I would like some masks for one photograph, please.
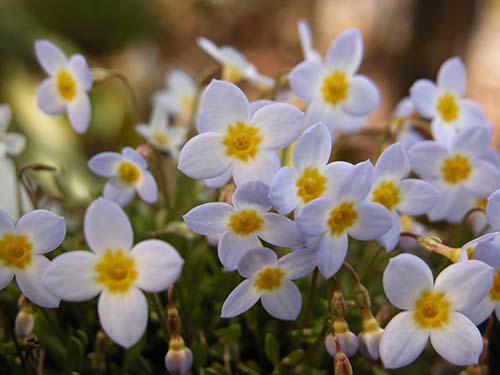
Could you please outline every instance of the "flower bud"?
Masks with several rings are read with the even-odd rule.
[[[343,352],[339,352],[335,354],[334,361],[334,374],[337,375],[351,375],[353,374],[352,367],[348,358]]]
[[[17,336],[21,337],[25,337],[29,336],[32,332],[35,324],[35,319],[33,313],[29,311],[21,310],[17,315],[15,321],[15,332]]]
[[[381,339],[382,335],[384,331],[380,326],[375,318],[372,316],[369,318],[363,319],[362,324],[362,332],[358,336],[359,344],[359,348],[360,352],[371,359],[376,360],[380,358],[379,349],[379,343]]]
[[[340,344],[341,350],[343,352],[349,357],[351,357],[357,352],[358,348],[358,340],[355,334],[351,331],[350,331],[346,321],[345,320],[339,321],[334,321],[333,326],[335,330],[337,338]],[[337,351],[334,335],[330,334],[325,337],[325,347],[329,354],[334,357]]]
[[[193,362],[193,358],[192,351],[184,345],[184,340],[179,336],[172,336],[169,345],[169,349],[165,357],[165,366],[169,372],[175,375],[183,375],[187,373],[191,368]]]

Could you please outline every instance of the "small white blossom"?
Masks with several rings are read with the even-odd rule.
[[[14,132],[6,133],[12,117],[12,112],[10,106],[6,104],[1,104],[0,107],[0,158],[4,158],[6,156],[16,156],[20,154],[25,148],[26,143],[26,139],[24,135],[17,133],[12,133]]]
[[[308,23],[302,19],[298,21],[297,26],[301,45],[305,61],[306,60],[321,61],[321,56],[319,52],[313,48],[312,43],[312,38],[310,29]]]

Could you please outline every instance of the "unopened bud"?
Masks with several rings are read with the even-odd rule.
[[[362,284],[358,284],[354,286],[354,299],[357,306],[361,309],[362,315],[366,317],[370,315],[371,315],[371,301],[368,290]]]
[[[358,334],[359,348],[360,352],[371,359],[376,360],[380,358],[379,349],[379,345],[382,335],[384,331],[380,326],[375,318],[372,316],[366,319],[363,319],[362,324],[362,332]]]
[[[21,310],[17,315],[15,321],[15,332],[17,336],[21,337],[25,337],[29,336],[32,332],[35,324],[35,319],[33,313],[29,311]]]
[[[337,333],[337,338],[340,344],[341,350],[343,352],[349,357],[351,357],[355,355],[358,349],[358,340],[355,334],[351,331],[347,331],[343,333]],[[334,357],[338,351],[334,336],[333,334],[330,334],[325,337],[325,347],[328,352],[330,356]]]
[[[181,328],[181,324],[180,317],[176,308],[174,307],[169,307],[167,311],[167,324],[169,331],[172,335],[174,337],[178,337],[182,340],[179,335]]]
[[[341,318],[343,319],[346,313],[347,307],[341,291],[338,289],[334,291],[331,302],[330,307],[331,305],[332,314],[333,314],[335,318]]]
[[[335,354],[334,361],[334,374],[337,375],[351,375],[353,374],[352,367],[348,358],[343,352],[339,352]]]
[[[192,351],[184,345],[184,340],[180,336],[174,335],[170,340],[169,345],[169,349],[165,357],[165,366],[169,372],[175,375],[183,375],[187,373],[191,368],[193,362],[193,358]]]

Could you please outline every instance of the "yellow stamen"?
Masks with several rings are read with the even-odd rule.
[[[128,291],[136,279],[138,275],[135,264],[135,260],[123,252],[118,250],[117,251],[107,250],[96,265],[95,270],[97,274],[96,281],[105,285],[105,286],[110,292],[117,293],[124,293]]]
[[[345,230],[351,227],[356,223],[357,217],[357,213],[354,208],[354,202],[342,202],[330,212],[329,218],[327,223],[333,236],[338,236],[344,233]]]
[[[226,147],[226,155],[232,157],[236,158],[242,161],[246,161],[250,158],[254,159],[258,151],[258,148],[263,138],[259,134],[259,129],[241,122],[238,122],[234,125],[229,125],[227,131],[226,135],[222,142]]]
[[[265,290],[266,291],[272,291],[280,288],[285,272],[279,267],[273,267],[267,266],[257,274],[253,285],[257,290],[261,291]]]
[[[497,270],[494,276],[493,283],[491,288],[489,294],[490,299],[494,301],[500,301],[500,270]]]
[[[472,171],[472,168],[468,157],[463,155],[458,154],[454,156],[446,159],[445,158],[442,164],[440,169],[444,180],[450,184],[456,184],[462,181],[467,179]]]
[[[32,260],[32,251],[33,247],[27,236],[22,235],[4,234],[0,239],[0,261],[7,267],[13,267],[23,269],[30,265]]]
[[[448,93],[444,93],[438,100],[437,106],[437,110],[442,120],[446,122],[451,122],[457,119],[459,110],[457,100],[452,94]]]
[[[62,98],[66,100],[71,100],[75,98],[77,90],[77,84],[71,73],[64,69],[60,69],[56,76],[56,86],[59,93]]]
[[[327,179],[321,174],[317,168],[306,167],[300,177],[296,183],[297,190],[297,194],[305,204],[316,198],[320,197],[326,190],[326,185]]]
[[[136,183],[140,180],[142,174],[138,167],[130,161],[121,161],[118,167],[118,176],[121,182],[127,185],[132,185]]]
[[[415,304],[415,308],[413,318],[416,324],[420,327],[425,329],[432,328],[438,329],[444,326],[449,321],[450,302],[445,297],[444,292],[435,292],[424,290]]]
[[[235,233],[241,235],[248,235],[253,233],[261,229],[264,223],[263,219],[261,217],[257,211],[253,209],[244,209],[231,215],[229,219],[228,225],[231,230]]]
[[[325,101],[330,104],[335,105],[341,101],[347,98],[347,94],[349,86],[346,75],[341,71],[336,70],[325,78],[321,90]]]
[[[224,65],[223,68],[222,76],[222,80],[231,82],[236,84],[243,80],[243,74],[241,70],[237,67],[229,64],[230,65]]]
[[[400,190],[398,186],[391,180],[385,180],[380,182],[377,187],[373,190],[372,195],[372,201],[380,204],[384,206],[389,210],[392,210],[400,201]]]

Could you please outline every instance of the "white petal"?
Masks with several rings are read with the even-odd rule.
[[[473,364],[477,364],[483,348],[483,341],[480,333],[476,326],[466,317],[459,313],[451,312],[448,324],[441,329],[436,329],[431,331],[430,336],[431,342],[434,348],[444,359],[453,364],[460,366],[464,366]]]
[[[454,57],[445,61],[441,66],[438,73],[437,79],[437,83],[440,89],[448,90],[452,92],[458,96],[462,96],[464,94],[466,86],[466,74],[465,67],[462,61],[459,57]]]
[[[331,198],[323,197],[314,200],[305,205],[297,216],[295,221],[296,221],[299,231],[307,236],[315,236],[320,235],[327,231],[326,221],[329,213],[333,207],[334,203]]]
[[[389,211],[383,205],[371,202],[365,201],[356,206],[357,215],[358,215],[354,226],[348,229],[347,232],[353,237],[360,240],[369,240],[376,239],[392,228],[392,217]]]
[[[304,126],[304,115],[302,111],[291,105],[283,103],[276,103],[264,107],[260,109],[252,116],[251,123],[259,128],[259,130],[262,134],[262,140],[260,147],[267,149],[274,150],[282,149],[290,144],[300,133]]]
[[[6,150],[8,154],[15,156],[19,155],[25,148],[26,144],[26,138],[24,135],[17,133],[7,133],[4,138]]]
[[[157,201],[158,195],[158,187],[156,182],[152,174],[148,171],[143,171],[143,178],[137,187],[137,191],[142,200],[148,203],[153,203]]]
[[[372,81],[366,77],[361,75],[356,75],[350,80],[347,98],[342,104],[343,108],[350,114],[354,116],[364,116],[374,111],[380,104],[380,94],[378,89]]]
[[[346,233],[338,237],[332,237],[329,233],[325,233],[323,236],[321,241],[318,246],[317,253],[317,259],[318,267],[322,275],[327,279],[333,276],[341,267],[345,258],[348,246],[348,238]]]
[[[457,120],[458,130],[460,130],[469,126],[478,127],[483,127],[488,129],[488,124],[486,121],[485,116],[483,112],[479,106],[473,101],[469,99],[460,99],[459,102],[460,111],[459,112],[459,119]]]
[[[391,212],[392,222],[392,227],[376,240],[384,247],[386,251],[390,251],[394,249],[398,243],[400,239],[401,227],[401,222],[400,217],[398,213],[394,211]]]
[[[74,302],[86,301],[98,295],[102,291],[102,286],[95,281],[96,275],[94,268],[99,259],[96,255],[88,251],[72,251],[63,254],[57,257],[47,266],[42,279],[44,285],[55,295],[63,300]]]
[[[137,151],[130,147],[124,147],[121,151],[122,155],[127,159],[135,164],[141,169],[147,169],[147,165],[148,166],[146,161]]]
[[[37,103],[40,110],[49,115],[59,115],[63,113],[66,109],[66,104],[60,97],[56,89],[54,79],[48,78],[43,81],[39,86],[36,93],[37,97]]]
[[[133,231],[129,219],[121,208],[114,202],[101,198],[99,198],[90,205],[87,209],[84,220],[84,231],[87,242],[90,248],[97,253],[102,253],[108,250],[121,250],[127,252],[131,249],[133,242]]]
[[[270,186],[269,197],[274,208],[281,214],[287,214],[297,207],[299,201],[296,192],[297,189],[295,185],[298,176],[296,170],[290,167],[283,167],[277,172],[273,178]]]
[[[323,69],[323,65],[318,61],[304,61],[298,65],[290,72],[288,77],[291,88],[294,94],[303,100],[307,105],[311,102],[316,94],[316,90],[319,77]]]
[[[384,272],[383,279],[383,284],[385,293],[390,302],[398,308],[410,310],[414,308],[416,300],[418,299],[422,290],[432,290],[433,286],[433,276],[431,270],[425,262],[416,256],[411,254],[401,254],[391,259]]]
[[[265,241],[277,246],[286,247],[292,247],[300,245],[302,241],[295,222],[284,216],[274,213],[267,213],[262,216],[265,222],[263,230],[257,235]]]
[[[391,178],[398,181],[404,178],[408,173],[410,167],[407,153],[403,146],[399,143],[395,143],[384,150],[378,159],[375,165],[375,179],[384,178]]]
[[[34,45],[35,49],[35,53],[40,64],[47,74],[51,75],[55,74],[58,70],[62,68],[66,65],[67,59],[66,55],[53,43],[47,40],[37,40]]]
[[[79,85],[84,91],[88,91],[91,88],[93,79],[92,74],[88,67],[86,60],[83,56],[79,54],[74,54],[76,55],[72,55],[69,64],[70,68],[76,79]]]
[[[60,299],[51,293],[42,283],[42,276],[50,262],[45,256],[35,255],[32,259],[31,265],[25,269],[16,271],[15,277],[19,287],[29,300],[35,304],[47,308],[54,308],[59,306]]]
[[[435,187],[431,184],[425,181],[416,179],[406,179],[401,182],[399,186],[402,198],[400,203],[396,206],[397,210],[407,215],[419,215],[427,212],[435,206],[442,196],[442,193]]]
[[[11,107],[7,104],[0,104],[0,133],[2,133],[6,131],[11,121],[12,117],[12,112]]]
[[[79,92],[74,100],[68,103],[68,115],[71,123],[76,132],[80,133],[84,133],[87,129],[90,123],[91,111],[90,101],[88,95],[84,92]]]
[[[486,161],[482,160],[478,160],[473,163],[473,170],[470,176],[466,182],[465,180],[465,187],[472,193],[479,196],[486,196],[490,194],[497,189],[500,185],[500,175],[497,168],[492,164]]]
[[[410,91],[411,100],[412,100],[419,114],[426,118],[431,118],[435,116],[435,103],[437,95],[437,89],[435,83],[427,79],[419,79],[411,86]]]
[[[4,289],[12,280],[14,276],[14,272],[13,268],[7,268],[0,264],[0,291]]]
[[[50,252],[59,246],[64,240],[66,232],[66,227],[64,218],[57,215],[49,211],[40,209],[38,210],[31,211],[21,217],[17,223],[16,228],[17,232],[25,234],[29,237],[34,247],[34,251],[39,254]]]
[[[491,240],[486,239],[486,240],[480,242],[476,245],[474,249],[473,258],[481,261],[491,266],[496,269],[500,268],[500,243],[497,239]],[[498,233],[491,233],[488,235],[498,236]],[[466,249],[468,248],[467,244],[461,248]],[[488,234],[483,236],[487,238]],[[473,242],[472,240],[469,244]]]
[[[492,301],[487,295],[482,301],[477,304],[472,306],[468,309],[464,310],[462,313],[468,318],[476,325],[480,325],[482,323],[492,314],[495,309],[497,305],[497,301]]]
[[[250,103],[250,108],[251,116],[253,116],[257,111],[266,106],[272,104],[276,103],[275,101],[266,99],[259,99]]]
[[[319,123],[306,130],[298,140],[293,153],[293,163],[296,168],[304,168],[309,166],[318,167],[324,167],[329,161],[332,145],[332,140],[328,128],[323,123]]]
[[[373,182],[374,168],[370,161],[366,160],[357,164],[347,173],[343,179],[338,182],[337,190],[338,194],[337,195],[338,199],[343,199],[357,201],[365,199],[371,189]]]
[[[226,318],[230,318],[238,315],[246,311],[252,307],[258,300],[262,294],[256,292],[252,286],[253,282],[252,280],[245,280],[237,286],[230,294],[225,301],[222,307],[221,317]]]
[[[88,166],[92,172],[100,176],[106,177],[110,177],[117,174],[116,173],[117,164],[124,160],[124,158],[121,154],[114,152],[102,152],[92,157],[88,162]]]
[[[136,288],[132,288],[126,293],[111,293],[105,290],[101,294],[98,304],[98,311],[100,322],[104,331],[112,340],[125,348],[128,348],[137,343],[143,335],[146,329],[148,317],[148,309],[146,299],[142,291]]]
[[[439,175],[439,168],[440,162],[447,154],[445,147],[434,141],[422,141],[411,147],[408,151],[411,169],[420,176],[428,179],[432,179]]]
[[[206,53],[219,62],[223,63],[224,59],[221,52],[220,48],[219,48],[210,40],[206,38],[202,37],[198,37],[197,39],[197,43],[200,48],[206,52]]]
[[[488,199],[485,214],[489,224],[495,228],[500,228],[500,189],[494,192]]]
[[[344,71],[352,75],[358,70],[360,65],[363,54],[363,43],[360,31],[357,29],[349,29],[337,36],[330,46],[327,52],[326,61],[328,66],[337,69]]]
[[[423,351],[428,341],[429,333],[427,330],[423,330],[416,326],[413,321],[413,311],[404,311],[393,317],[386,327],[382,336],[379,349],[381,359],[385,368],[399,368],[407,365],[413,362]]]
[[[328,181],[328,190],[330,195],[335,196],[339,186],[339,182],[353,169],[354,165],[350,163],[342,161],[334,161],[336,162],[329,163],[326,167],[323,172],[326,177],[327,177]]]
[[[269,199],[269,186],[259,181],[253,181],[251,182],[247,182],[238,186],[235,190],[233,194],[232,199],[233,204],[237,209],[250,208],[254,208],[261,212],[265,212],[271,210],[271,203]]]
[[[300,292],[297,286],[289,280],[286,279],[282,281],[281,288],[271,293],[264,293],[261,299],[263,307],[268,313],[276,318],[284,320],[295,320],[300,312],[302,301]]]
[[[427,214],[430,221],[437,221],[445,219],[451,222],[457,222],[461,220],[465,214],[470,208],[470,194],[465,189],[461,187],[449,189],[446,189],[441,186],[439,187],[443,189],[443,194],[438,202]]]
[[[261,246],[257,236],[253,235],[243,236],[236,235],[231,232],[225,232],[218,244],[218,253],[219,259],[223,265],[227,270],[232,271],[236,269],[239,261],[249,250],[255,249]]]
[[[488,151],[491,139],[491,135],[487,128],[483,126],[479,126],[470,126],[466,128],[461,131],[454,137],[452,142],[453,146],[453,150],[457,152],[462,151],[468,155],[472,155],[478,157],[483,156]]]
[[[104,187],[103,196],[106,199],[114,202],[120,206],[123,207],[127,206],[132,200],[135,194],[135,188],[132,186],[125,186],[115,179],[111,179]]]
[[[248,251],[241,259],[238,264],[238,271],[243,277],[247,278],[251,278],[255,276],[260,270],[266,266],[275,266],[277,262],[277,256],[275,252],[270,249],[263,247]]]
[[[215,178],[226,172],[232,163],[232,160],[226,156],[226,151],[222,143],[222,136],[214,132],[205,132],[192,138],[185,144],[180,153],[178,169],[188,176],[195,179],[208,179]]]
[[[209,179],[205,179],[204,181],[208,188],[218,188],[224,186],[232,178],[232,174],[233,170],[230,166],[227,170],[217,177]]]
[[[453,264],[444,269],[437,277],[435,283],[434,290],[444,292],[447,300],[452,304],[451,308],[456,311],[461,311],[467,309],[481,301],[488,293],[492,284],[494,271],[488,264],[475,260],[470,260]]]
[[[230,204],[219,202],[211,202],[196,207],[190,210],[187,214],[183,216],[183,219],[189,228],[196,233],[208,236],[219,235],[227,231],[227,220],[229,215],[234,212],[234,208]]]
[[[308,249],[304,250],[297,250],[290,253],[286,255],[279,259],[278,264],[281,267],[285,270],[288,279],[294,279],[301,278],[311,273],[317,265],[317,253]]]
[[[201,101],[202,105],[203,121],[208,123],[208,127],[222,133],[225,133],[228,125],[233,125],[239,122],[248,123],[250,119],[250,110],[248,100],[243,92],[235,85],[231,83],[214,79],[207,87],[203,93]]]
[[[134,258],[138,273],[138,277],[135,284],[140,288],[149,292],[159,292],[168,288],[176,282],[181,272],[184,261],[180,256],[176,249],[164,241],[154,240],[149,240],[143,241],[134,246],[129,255]]]
[[[259,181],[269,185],[278,169],[280,168],[281,164],[280,159],[274,151],[264,151],[264,150],[258,154],[255,159],[245,162],[239,161],[235,163],[233,173],[233,178],[236,185],[238,186],[248,182]]]
[[[1,209],[0,210],[0,236],[5,233],[13,233],[15,230],[15,225],[14,223],[7,213]]]
[[[312,40],[311,31],[308,24],[305,20],[301,19],[297,23],[298,29],[299,37],[303,53],[306,60],[310,60],[321,61],[321,56],[317,51],[313,49],[312,44]]]

